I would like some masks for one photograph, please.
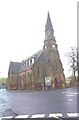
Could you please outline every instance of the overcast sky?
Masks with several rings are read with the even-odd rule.
[[[3,77],[7,77],[8,75],[8,70],[10,61],[19,62],[20,62],[43,48],[45,36],[45,26],[47,18],[47,12],[49,11],[53,27],[55,36],[58,45],[59,55],[60,53],[60,58],[62,62],[64,68],[64,72],[66,76],[69,76],[68,68],[67,64],[68,62],[66,56],[65,58],[65,53],[68,52],[70,47],[77,46],[77,1],[75,0],[0,0],[0,73],[1,71],[0,76]]]

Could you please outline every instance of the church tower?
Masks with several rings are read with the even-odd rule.
[[[56,41],[54,36],[54,32],[53,28],[50,17],[49,13],[48,11],[47,21],[45,27],[45,38],[44,45],[44,49],[48,49],[52,48],[56,49],[55,48],[57,49],[57,46]]]
[[[54,32],[54,31],[50,17],[50,15],[48,11],[46,26],[45,24],[45,37],[43,49],[45,57],[47,61],[47,66],[49,67],[48,70],[48,76],[51,76],[53,80],[54,79],[57,78],[59,80],[65,80],[65,77],[63,71],[64,70],[62,66],[62,61],[61,63],[60,56],[58,51],[58,47],[55,39]]]

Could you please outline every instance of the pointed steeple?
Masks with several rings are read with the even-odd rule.
[[[50,16],[49,12],[48,12],[46,25],[45,26],[45,40],[55,39],[54,36],[54,32],[52,24],[50,17]]]
[[[52,25],[49,12],[48,10],[47,20],[45,28],[45,30],[53,28],[52,27]]]

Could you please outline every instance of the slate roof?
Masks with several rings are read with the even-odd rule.
[[[38,59],[43,52],[43,50],[41,50],[37,52],[28,58],[22,61],[24,62],[32,59],[32,58],[36,58],[36,61]],[[31,68],[34,63],[27,66],[24,66],[20,68],[19,72],[22,72]],[[21,62],[21,64],[22,64],[22,63]]]
[[[30,65],[21,67],[20,68],[19,73],[30,69],[31,68],[33,64]]]
[[[9,69],[11,72],[12,73],[16,74],[20,72],[22,72],[31,68],[34,63],[27,66],[25,66],[21,67],[22,63],[26,61],[33,59],[31,58],[36,58],[36,61],[43,52],[43,50],[41,50],[37,52],[28,58],[24,60],[21,62],[14,62],[10,61],[10,64]]]
[[[12,62],[11,60],[10,65],[10,67],[8,68],[10,68],[12,73],[18,73],[20,69],[21,65],[21,63],[19,62]]]
[[[46,55],[45,57],[44,52],[42,52],[40,56],[39,56],[37,60],[41,63],[45,63],[46,61]]]
[[[36,59],[42,54],[43,50],[41,50],[37,52],[28,58],[27,57],[26,61],[32,58],[36,58]]]

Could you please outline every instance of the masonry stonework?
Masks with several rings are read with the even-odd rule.
[[[14,89],[14,88],[22,90],[28,89],[32,90],[37,89],[48,89],[50,86],[51,90],[53,88],[58,88],[62,87],[62,84],[65,84],[65,78],[64,71],[58,50],[58,45],[56,44],[56,40],[54,36],[54,32],[50,17],[49,12],[48,13],[47,20],[45,28],[45,37],[43,49],[39,51],[30,57],[24,60],[20,63],[14,62],[10,62],[10,64],[8,74],[8,80],[9,85],[8,85],[10,89]],[[47,83],[47,81],[51,82],[51,84],[49,83]]]

